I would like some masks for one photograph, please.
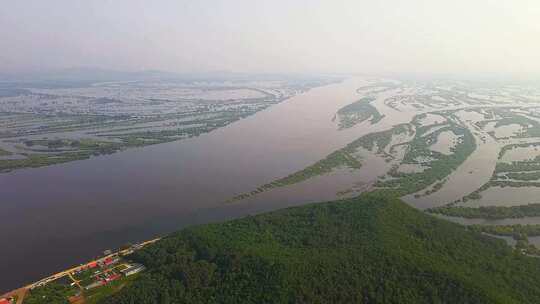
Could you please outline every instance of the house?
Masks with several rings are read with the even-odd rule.
[[[102,264],[105,266],[109,266],[118,262],[119,262],[119,259],[118,258],[114,258],[108,257],[103,260],[102,259]]]
[[[120,274],[114,274],[110,276],[105,279],[106,282],[110,282],[116,280],[120,278]]]
[[[125,276],[129,276],[140,272],[144,270],[145,270],[145,266],[140,264],[134,264],[129,267],[121,271]]]

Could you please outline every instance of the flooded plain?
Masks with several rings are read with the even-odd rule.
[[[461,138],[451,131],[445,131],[440,133],[438,137],[436,142],[432,145],[430,147],[431,150],[447,155],[453,154],[452,153],[452,151],[457,144],[457,142]]]

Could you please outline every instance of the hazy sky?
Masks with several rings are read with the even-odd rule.
[[[540,1],[536,0],[333,0],[318,1],[298,0],[194,0],[190,1],[128,0],[16,0],[0,2],[0,72],[71,67],[97,67],[132,70],[153,69],[183,72],[224,70],[242,72],[326,72],[471,74],[486,73],[525,75],[540,74]]]

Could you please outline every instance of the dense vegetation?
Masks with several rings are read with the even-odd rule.
[[[540,124],[536,121],[520,115],[514,113],[508,114],[508,116],[501,119],[497,120],[495,127],[496,128],[503,126],[515,124],[521,126],[524,130],[517,135],[517,137],[538,137],[540,134]]]
[[[428,212],[441,214],[449,216],[454,216],[468,218],[483,218],[492,219],[515,218],[520,218],[528,216],[540,216],[540,204],[527,204],[529,205],[512,206],[508,207],[504,206],[484,206],[476,208],[456,206],[446,206],[429,209],[427,210]]]
[[[0,159],[0,173],[8,172],[23,168],[34,168],[87,159],[93,156],[112,154],[126,149],[164,143],[198,136],[207,133],[253,114],[263,108],[257,107],[240,107],[235,109],[218,111],[212,111],[212,115],[205,117],[198,116],[194,113],[177,115],[173,118],[186,119],[167,126],[165,130],[150,130],[128,121],[134,120],[127,117],[123,117],[127,122],[119,118],[115,120],[111,118],[114,124],[100,116],[90,119],[79,118],[71,123],[60,124],[53,127],[40,129],[40,132],[65,132],[76,131],[82,128],[91,127],[98,129],[87,133],[97,138],[80,138],[76,139],[66,138],[59,138],[49,139],[45,136],[41,139],[19,139],[10,143],[16,142],[18,149],[16,154],[21,157],[14,159],[8,158]],[[136,120],[140,124],[155,122],[165,120],[169,117],[164,115],[156,118],[151,118]],[[0,132],[0,139],[14,137],[18,134],[8,134]],[[0,156],[7,156],[15,153],[0,149]],[[107,129],[120,126],[124,128]],[[264,108],[271,104],[265,104]]]
[[[361,99],[338,110],[337,115],[339,119],[339,125],[340,129],[346,129],[370,119],[370,123],[374,124],[380,121],[384,117],[373,105],[369,104],[376,99],[372,97],[365,97]]]
[[[332,153],[327,157],[300,171],[292,174],[282,179],[276,181],[270,184],[275,187],[279,187],[296,183],[306,180],[312,177],[330,172],[334,169],[340,167],[345,167],[357,169],[361,167],[360,161],[355,158],[350,151],[346,149],[342,149]]]
[[[506,177],[510,178],[510,179],[526,181],[535,181],[540,179],[540,171],[536,171],[532,172],[515,172],[506,174]]]
[[[29,141],[25,144],[32,147],[34,144],[43,145],[53,150],[42,151],[35,149],[28,153],[24,153],[25,158],[15,159],[0,159],[0,172],[8,172],[16,169],[25,168],[33,168],[68,162],[78,160],[87,159],[93,156],[111,154],[123,149],[122,145],[117,143],[89,140],[43,140],[39,141]],[[37,153],[35,152],[53,152],[51,153]]]
[[[515,240],[523,239],[529,236],[540,236],[540,224],[530,225],[523,225],[517,224],[515,225],[471,225],[470,228],[481,232],[489,233],[497,235],[508,236],[512,236]]]
[[[361,168],[361,162],[356,155],[361,147],[384,157],[388,161],[395,159],[392,154],[397,146],[405,144],[401,143],[391,145],[394,136],[414,136],[413,140],[408,143],[409,148],[402,163],[415,164],[422,164],[417,158],[434,158],[429,163],[429,167],[422,172],[414,173],[406,173],[398,172],[396,166],[388,173],[393,179],[376,182],[376,187],[386,188],[396,196],[400,196],[416,192],[434,184],[431,193],[440,189],[443,185],[442,181],[470,155],[476,148],[475,140],[470,131],[452,123],[426,136],[422,136],[412,128],[411,124],[399,124],[388,130],[367,134],[350,143],[345,147],[332,153],[323,159],[301,170],[282,178],[261,186],[251,192],[243,193],[232,198],[229,202],[241,200],[274,188],[286,186],[301,182],[317,176],[332,172],[334,169],[342,167],[356,169]],[[431,144],[436,141],[439,134],[445,131],[451,131],[462,138],[452,150],[452,154],[448,155],[430,150]]]
[[[384,131],[371,133],[364,136],[352,143],[355,147],[362,147],[367,150],[374,152],[381,155],[385,155],[385,149],[391,144],[393,136],[398,135],[405,135],[407,134],[412,135],[414,132],[408,124],[400,124],[393,127],[392,129]],[[395,147],[390,147],[390,151]]]
[[[540,225],[523,225],[518,224],[514,225],[474,225],[468,226],[471,230],[490,234],[495,235],[511,237],[516,241],[515,248],[525,254],[531,255],[540,256],[540,250],[534,245],[529,243],[528,236],[536,236],[540,235]]]
[[[407,124],[400,124],[389,130],[367,134],[352,142],[343,148],[333,152],[321,160],[299,171],[261,186],[250,192],[239,194],[228,201],[231,202],[241,200],[275,188],[287,186],[305,181],[311,178],[329,173],[338,168],[361,169],[361,163],[360,156],[355,155],[361,147],[370,151],[377,148],[376,153],[385,155],[389,157],[384,151],[391,142],[392,136],[410,132],[410,129]]]
[[[417,192],[433,184],[441,181],[466,160],[469,155],[476,149],[476,143],[474,138],[470,131],[455,124],[450,124],[449,126],[440,129],[426,136],[420,136],[418,132],[410,143],[409,148],[404,158],[403,163],[408,164],[424,164],[417,159],[433,159],[427,163],[428,168],[422,172],[412,173],[401,173],[396,170],[388,172],[394,179],[376,182],[376,186],[383,188],[391,188],[396,194],[400,196]],[[452,148],[452,154],[448,155],[430,150],[430,145],[436,141],[439,134],[445,131],[452,131],[455,135],[461,136],[461,140],[456,146]],[[439,183],[434,186],[434,190],[440,189],[442,185]]]
[[[335,202],[309,205],[217,224],[206,225],[182,230],[134,254],[132,258],[149,268],[132,284],[101,303],[107,304],[148,303],[534,303],[540,302],[540,260],[528,257],[513,250],[502,241],[468,230],[461,226],[426,215],[395,199],[379,194],[369,194],[358,198]]]
[[[497,163],[495,171],[495,173],[506,172],[514,172],[529,171],[533,171],[540,170],[540,162],[534,161],[515,161],[511,163]]]
[[[26,152],[20,154],[25,158],[15,159],[0,159],[0,173],[14,170],[22,168],[35,168],[74,161],[87,159],[93,156],[112,154],[125,149],[169,142],[196,136],[210,132],[251,114],[247,112],[222,111],[220,119],[209,119],[183,122],[177,124],[178,126],[187,125],[194,125],[201,124],[198,126],[186,127],[175,129],[112,134],[112,133],[95,135],[104,138],[107,140],[81,139],[76,140],[70,139],[51,139],[29,140],[24,141],[26,148]],[[108,141],[113,138],[117,141]],[[44,148],[35,148],[35,146],[39,146]],[[0,152],[0,156],[5,156]]]
[[[356,157],[352,155],[353,152],[349,145],[348,147],[333,152],[323,159],[301,170],[267,184],[263,185],[252,191],[247,193],[243,193],[232,198],[229,202],[232,202],[244,199],[275,188],[282,187],[302,182],[314,177],[328,173],[337,168],[341,167],[355,169],[359,169],[361,166],[361,162]]]
[[[507,152],[516,148],[527,148],[531,147],[534,148],[540,146],[540,143],[522,143],[518,144],[512,144],[504,146],[499,153],[499,159],[501,159],[504,155]]]
[[[285,177],[259,187],[248,193],[244,193],[234,197],[229,201],[235,201],[247,198],[260,193],[276,188],[290,185],[305,181],[311,178],[329,173],[338,168],[343,168],[360,169],[361,165],[360,156],[353,155],[358,152],[359,148],[363,148],[387,157],[393,157],[384,151],[392,141],[392,136],[412,132],[407,124],[400,124],[389,130],[367,134],[352,142],[343,148],[333,152],[321,160],[301,170],[291,174]]]

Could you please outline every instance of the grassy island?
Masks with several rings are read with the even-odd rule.
[[[529,205],[512,206],[508,207],[504,206],[483,206],[478,208],[457,206],[445,206],[436,208],[428,209],[428,212],[440,214],[448,216],[452,216],[468,218],[504,219],[505,218],[519,218],[536,216],[540,216],[540,204],[527,204]]]

